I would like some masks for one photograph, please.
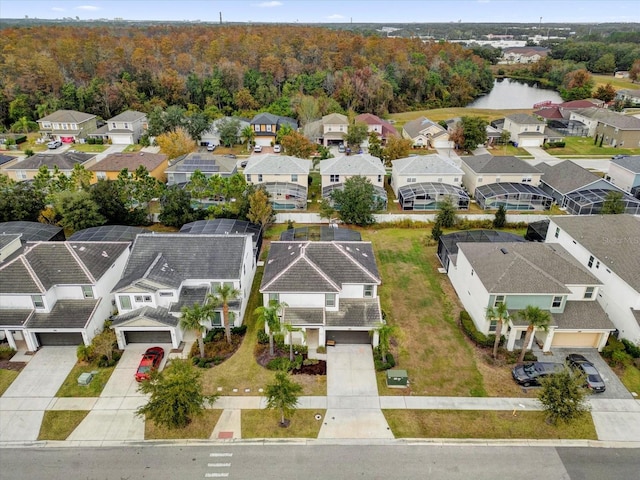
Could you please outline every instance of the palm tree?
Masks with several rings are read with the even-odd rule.
[[[221,304],[223,309],[223,318],[225,330],[225,335],[228,343],[231,343],[231,321],[229,309],[229,302],[236,299],[240,296],[241,292],[232,285],[230,284],[224,284],[215,288],[215,293],[211,299],[215,303]]]
[[[382,323],[377,324],[374,331],[378,333],[379,339],[378,347],[379,349],[380,355],[383,361],[387,360],[386,359],[386,355],[389,350],[390,346],[390,340],[391,336],[395,335],[397,331],[396,326],[389,324],[385,322],[380,322]]]
[[[241,136],[247,143],[249,149],[253,141],[255,137],[255,132],[251,126],[252,125],[248,125],[243,128],[241,132]]]
[[[285,330],[288,332],[289,336],[290,357],[290,361],[293,362],[294,360],[293,339],[292,334],[297,331],[301,331],[301,328],[293,327],[294,326],[290,323],[285,323],[284,326]],[[304,336],[304,331],[303,334]]]
[[[206,328],[203,323],[205,321],[210,318],[212,311],[212,306],[210,303],[200,304],[196,303],[189,307],[183,307],[180,322],[181,328],[192,331],[196,334],[201,359],[205,357],[203,333],[205,332]]]
[[[280,315],[288,305],[283,302],[279,302],[275,300],[270,300],[268,306],[261,306],[255,309],[254,313],[260,320],[266,324],[269,330],[269,343],[270,355],[273,356],[274,352],[273,336],[275,331],[281,331]]]
[[[278,409],[281,413],[280,425],[285,427],[288,423],[285,418],[286,414],[292,412],[298,404],[298,397],[302,390],[302,386],[291,380],[286,372],[279,372],[275,374],[275,379],[274,383],[267,385],[265,391],[265,395],[267,398],[267,403],[266,407],[269,409]]]
[[[518,316],[528,324],[523,347],[519,358],[518,363],[522,363],[523,362],[527,347],[530,341],[531,336],[536,328],[540,328],[546,332],[551,322],[551,316],[549,312],[540,309],[539,307],[528,305],[525,309],[518,312]]]
[[[493,307],[488,307],[486,311],[486,317],[490,320],[495,320],[496,324],[495,339],[493,349],[493,358],[496,359],[499,345],[501,337],[501,333],[504,321],[508,319],[508,310],[507,306],[505,302],[501,302]]]

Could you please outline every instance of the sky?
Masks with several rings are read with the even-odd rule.
[[[78,18],[82,20],[122,18],[128,20],[174,20],[218,22],[221,11],[223,22],[342,23],[438,23],[442,22],[493,23],[581,23],[640,22],[640,2],[633,0],[449,0],[234,0],[227,1],[203,0],[23,0],[0,0],[0,18],[25,18],[60,19],[65,17]]]

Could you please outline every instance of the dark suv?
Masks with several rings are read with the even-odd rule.
[[[559,363],[543,362],[535,362],[531,363],[518,365],[512,369],[512,375],[515,381],[519,384],[526,387],[537,385],[540,385],[540,379],[551,374],[560,372],[564,367],[564,365]]]
[[[585,376],[585,386],[596,393],[603,393],[606,389],[605,384],[596,367],[582,355],[578,354],[571,354],[566,357],[567,364],[574,370]]]

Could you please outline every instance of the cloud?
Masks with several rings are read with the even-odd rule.
[[[53,11],[60,12],[64,12],[65,10],[64,8],[58,7],[52,7],[51,10]]]
[[[267,8],[278,7],[283,5],[282,2],[278,1],[266,1],[255,4],[256,7],[263,8]]]
[[[100,9],[99,7],[91,5],[82,5],[75,8],[79,10],[92,11],[96,11]]]
[[[327,17],[325,17],[329,20],[338,20],[346,18],[342,15],[338,14],[333,14]]]

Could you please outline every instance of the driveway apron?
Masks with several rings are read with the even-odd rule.
[[[336,345],[327,349],[327,410],[318,438],[394,438],[380,408],[372,349],[370,345]]]

